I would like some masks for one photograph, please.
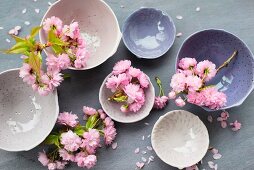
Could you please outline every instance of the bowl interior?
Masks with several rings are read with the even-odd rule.
[[[122,32],[123,32],[123,39],[125,44],[129,50],[137,56],[141,58],[150,58],[150,59],[159,57],[167,52],[172,45],[174,41],[175,37],[175,27],[173,22],[171,18],[165,13],[163,11],[152,8],[142,8],[135,12],[127,18],[124,24]]]
[[[209,139],[208,132],[205,126],[201,120],[196,116],[189,112],[181,110],[175,110],[177,111],[172,111],[166,114],[159,119],[154,126],[152,133],[152,144],[155,151],[158,156],[165,162],[175,167],[182,168],[190,166],[195,164],[203,158],[207,151],[209,143]]]
[[[20,151],[29,150],[38,145],[44,140],[54,127],[58,114],[58,100],[56,92],[47,96],[39,96],[37,93],[33,92],[32,88],[26,84],[22,82],[22,79],[18,77],[20,71],[16,70],[15,70],[5,72],[0,75],[0,130],[0,148],[5,150],[12,151]]]
[[[51,6],[43,18],[42,22],[47,18],[54,16],[58,17],[63,20],[63,24],[69,24],[73,21],[77,21],[79,24],[83,38],[85,38],[91,56],[87,63],[87,67],[85,69],[96,67],[102,63],[115,53],[119,44],[121,37],[120,29],[115,15],[111,9],[104,1],[100,0],[75,0],[71,1],[67,0],[60,0]],[[40,35],[41,41],[45,42],[46,37],[45,32],[41,29]],[[53,52],[47,49],[46,53],[51,53]]]
[[[241,104],[248,95],[253,89],[253,83],[254,73],[253,75],[254,61],[253,56],[251,52],[245,44],[238,38],[232,34],[222,30],[206,30],[194,34],[187,39],[183,44],[179,52],[177,62],[178,63],[181,58],[188,57],[196,58],[198,62],[204,60],[209,60],[216,64],[217,68],[222,64],[232,55],[235,50],[238,50],[238,55],[231,62],[228,66],[220,71],[208,84],[215,84],[219,90],[224,92],[227,96],[227,101],[226,105],[223,109],[229,108]]]
[[[108,100],[108,99],[112,94],[111,90],[107,88],[105,84],[107,80],[112,74],[111,74],[107,76],[103,82],[100,89],[99,96],[100,103],[103,109],[107,114],[110,117],[114,120],[118,122],[126,123],[130,123],[139,121],[143,119],[148,116],[153,107],[154,102],[155,94],[154,88],[148,77],[150,83],[148,88],[145,91],[145,103],[141,109],[137,112],[135,113],[131,112],[127,113],[122,113],[120,110],[121,105],[122,104],[109,101]]]

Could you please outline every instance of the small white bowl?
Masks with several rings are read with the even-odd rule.
[[[99,100],[102,107],[106,114],[114,120],[118,122],[125,123],[131,123],[139,121],[143,119],[149,115],[151,110],[152,110],[154,103],[155,95],[155,91],[153,86],[148,75],[147,77],[149,81],[149,86],[146,90],[145,88],[145,103],[139,111],[135,113],[134,112],[124,113],[120,111],[120,108],[121,104],[110,101],[108,101],[108,99],[112,94],[111,90],[107,88],[105,84],[106,84],[107,79],[112,75],[112,73],[108,75],[103,82],[100,88],[99,95]]]
[[[40,96],[32,90],[32,88],[22,81],[19,77],[19,69],[13,69],[0,73],[0,138],[0,149],[8,151],[26,151],[30,150],[40,144],[49,134],[53,128],[57,119],[59,111],[58,99],[57,92],[55,91],[47,96]]]
[[[114,13],[110,7],[102,0],[60,0],[56,2],[48,9],[41,22],[41,26],[45,19],[54,16],[59,17],[63,22],[63,24],[69,24],[73,21],[78,21],[81,30],[81,34],[83,34],[88,45],[88,49],[91,55],[89,59],[85,68],[79,69],[72,67],[68,69],[77,70],[85,70],[93,68],[103,63],[109,58],[115,54],[119,45],[122,36],[117,19]],[[39,32],[40,42],[45,43],[46,39],[46,35],[43,29]],[[43,51],[47,54],[54,54],[49,48]]]
[[[181,110],[175,110],[165,114],[164,116],[161,116],[155,124],[152,131],[151,140],[154,150],[160,159],[166,163],[174,167],[181,169],[191,166],[199,162],[205,155],[208,149],[209,145],[209,137],[208,132],[206,127],[203,123],[199,118],[199,117],[187,111]]]

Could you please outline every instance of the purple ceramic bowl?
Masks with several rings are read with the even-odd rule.
[[[236,49],[238,52],[237,56],[232,60],[228,67],[222,69],[208,84],[215,84],[218,89],[223,92],[227,95],[227,101],[226,106],[220,109],[221,110],[228,109],[233,107],[240,106],[252,91],[254,86],[253,82],[254,80],[254,59],[252,53],[245,43],[236,36],[230,33],[223,30],[209,29],[194,33],[186,39],[179,50],[176,62],[176,68],[180,59],[186,57],[196,58],[198,62],[206,59],[211,61],[216,64],[217,67],[224,63],[224,61],[229,58]],[[204,107],[202,107],[208,111],[214,111]]]
[[[123,36],[123,40],[127,48],[135,55],[140,58],[153,59],[157,58],[161,56],[167,52],[173,44],[175,39],[176,29],[173,20],[169,16],[169,15],[162,11],[157,9],[151,8],[141,8],[133,13],[128,17],[124,23],[122,30]]]

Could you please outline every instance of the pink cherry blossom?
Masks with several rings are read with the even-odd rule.
[[[174,91],[170,91],[172,92],[169,92],[168,97],[170,99],[175,99],[176,97],[176,93]]]
[[[187,101],[190,103],[200,106],[204,106],[204,103],[206,99],[204,95],[200,93],[196,92],[189,92],[187,96],[185,97],[187,97]]]
[[[170,86],[171,86],[174,91],[178,93],[184,91],[186,86],[186,78],[185,74],[181,73],[178,73],[174,74],[171,80]]]
[[[197,166],[198,165],[193,165],[189,167],[186,167],[186,170],[199,170]]]
[[[43,29],[47,32],[49,32],[52,28],[56,30],[57,32],[58,33],[62,31],[62,21],[58,18],[54,16],[50,17],[52,18],[47,18],[43,23]]]
[[[52,71],[48,71],[47,74],[50,79],[49,80],[48,85],[50,89],[55,89],[53,88],[58,87],[63,80],[62,73],[58,72],[58,70],[50,70]]]
[[[23,63],[23,66],[20,68],[19,77],[23,78],[27,76],[31,75],[31,69],[32,69],[30,65],[26,63]]]
[[[94,129],[89,129],[89,131],[84,133],[83,136],[84,139],[82,141],[81,147],[86,149],[90,154],[94,154],[96,149],[99,145],[100,141],[100,135],[98,130]]]
[[[87,115],[91,116],[96,114],[97,113],[96,109],[90,107],[84,106],[83,107],[83,112]]]
[[[67,162],[63,161],[56,161],[56,169],[64,169],[66,164],[69,164]]]
[[[176,105],[180,107],[182,107],[186,104],[184,100],[179,96],[175,101]]]
[[[194,70],[185,70],[177,69],[177,73],[182,73],[186,76],[189,76],[194,75]]]
[[[50,53],[46,59],[46,65],[47,65],[49,70],[58,70],[58,71],[66,69],[71,65],[70,59],[67,54],[63,54],[59,55],[56,57],[53,55],[51,54]]]
[[[100,119],[104,120],[106,117],[106,115],[102,109],[99,109],[98,112],[100,116]]]
[[[141,87],[146,88],[148,88],[149,84],[149,81],[146,74],[142,72],[141,73],[138,77],[139,82],[141,86]]]
[[[221,114],[222,121],[223,120],[227,120],[229,117],[229,113],[227,111],[223,111]]]
[[[225,121],[221,121],[221,126],[222,128],[226,128],[227,126],[227,122]]]
[[[125,113],[129,112],[128,106],[127,108],[125,105],[122,105],[120,108],[121,112]]]
[[[77,38],[78,48],[85,48],[86,46],[86,41],[81,37],[79,37]]]
[[[77,134],[73,133],[70,129],[69,131],[61,134],[61,139],[60,141],[63,146],[64,144],[64,148],[68,151],[71,151],[72,152],[77,150],[77,148],[78,150],[82,142],[80,137]]]
[[[193,92],[191,91],[196,91],[200,89],[202,85],[202,81],[199,77],[195,76],[187,76],[186,80],[186,84],[188,88],[188,91]]]
[[[145,91],[141,90],[140,85],[136,84],[129,83],[129,84],[124,87],[124,91],[128,97],[129,101],[134,101],[138,102],[137,101],[142,99],[143,97],[144,99],[144,92]]]
[[[135,103],[131,103],[128,108],[129,111],[134,112],[138,112],[140,110],[144,103],[140,102],[133,102]]]
[[[132,67],[130,67],[128,71],[128,74],[131,76],[137,78],[135,77],[139,77],[142,72],[140,71],[142,70]]]
[[[241,129],[242,124],[236,120],[235,122],[229,124],[232,126],[233,126],[232,129],[233,131],[237,131]]]
[[[212,79],[216,74],[217,73],[216,66],[215,64],[207,60],[203,60],[205,61],[202,61],[198,63],[196,69],[196,73],[200,76],[198,77],[204,78],[204,79],[206,82]]]
[[[75,160],[75,156],[73,154],[67,153],[69,152],[64,149],[59,149],[58,153],[59,151],[59,155],[63,160],[68,161],[74,161]]]
[[[42,85],[38,86],[38,90],[37,88],[39,95],[46,96],[51,92],[52,92],[52,88],[51,90],[47,85]]]
[[[59,124],[66,125],[71,127],[75,127],[78,123],[77,118],[78,120],[78,116],[75,114],[74,114],[67,112],[62,112],[64,113],[59,113],[59,115],[57,121]]]
[[[69,37],[73,39],[77,39],[80,35],[80,31],[78,22],[74,22],[72,23],[68,26],[69,25],[65,25],[63,28],[63,31],[64,35]]]
[[[182,58],[179,62],[178,66],[182,69],[187,70],[191,68],[194,68],[197,64],[197,62],[195,58]]]
[[[35,83],[36,79],[35,75],[31,74],[26,76],[23,78],[23,81],[27,83],[29,85],[33,85]]]
[[[76,53],[76,61],[75,59],[74,64],[75,68],[79,68],[78,69],[82,68],[86,66],[86,63],[90,56],[90,54],[87,50],[86,48],[78,48],[77,52]]]
[[[109,126],[114,126],[114,123],[110,117],[106,117],[104,121],[103,122],[107,128]]]
[[[52,162],[48,164],[48,170],[53,170],[57,169],[57,164],[54,162]]]
[[[166,106],[168,101],[168,97],[166,96],[160,96],[162,97],[159,96],[157,97],[155,97],[154,106],[154,108],[158,109],[162,109]]]
[[[113,68],[113,74],[116,75],[123,73],[129,69],[131,65],[131,61],[129,60],[122,60],[118,62],[117,62]]]
[[[39,152],[38,160],[43,166],[47,166],[48,165],[50,160],[49,159],[46,154],[44,150],[43,152]]]
[[[107,88],[111,89],[112,92],[116,91],[118,88],[123,87],[128,84],[129,84],[130,80],[128,76],[124,73],[117,75],[113,75],[107,79],[106,86]]]
[[[95,165],[97,161],[97,159],[95,155],[87,155],[83,152],[81,152],[77,154],[75,158],[75,162],[77,162],[77,165],[80,167],[86,167],[88,169],[92,168],[94,165],[95,167]]]
[[[113,141],[115,139],[117,132],[116,134],[116,129],[112,126],[107,126],[103,129],[104,135],[104,140],[106,145],[110,145]]]

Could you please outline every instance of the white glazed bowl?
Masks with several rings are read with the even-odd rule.
[[[55,124],[59,111],[57,91],[47,96],[40,96],[35,92],[33,92],[32,88],[22,81],[19,77],[19,69],[13,69],[0,73],[0,149],[8,151],[27,151],[35,147],[41,143],[49,134],[53,128]]]
[[[108,99],[112,94],[111,90],[107,88],[105,84],[106,84],[107,79],[112,75],[112,73],[108,75],[103,82],[100,88],[99,95],[99,100],[101,105],[103,109],[107,114],[110,117],[114,120],[118,122],[125,123],[131,123],[139,121],[143,119],[149,115],[151,110],[152,110],[154,103],[155,95],[155,91],[153,86],[148,75],[147,77],[149,81],[149,86],[146,90],[145,88],[145,103],[139,111],[135,113],[134,112],[124,113],[120,111],[120,108],[121,104],[110,101],[108,101]]]
[[[165,115],[160,117],[153,127],[151,138],[152,145],[156,153],[161,160],[170,165],[176,167],[180,169],[191,166],[199,162],[205,155],[209,146],[209,136],[206,127],[200,119],[195,115],[187,111],[181,110],[175,110],[165,114]]]
[[[78,70],[85,70],[93,68],[101,64],[113,55],[115,54],[119,45],[122,36],[117,19],[114,13],[110,7],[102,0],[59,0],[52,5],[48,10],[41,21],[41,26],[45,19],[54,16],[58,17],[63,20],[63,24],[69,24],[73,21],[77,21],[79,24],[81,30],[81,34],[86,34],[85,38],[88,45],[88,49],[91,54],[86,67],[81,69],[77,69],[72,67],[69,69]],[[45,31],[41,30],[39,35],[41,43],[45,43],[46,39]],[[47,55],[54,53],[49,49],[44,50]]]

